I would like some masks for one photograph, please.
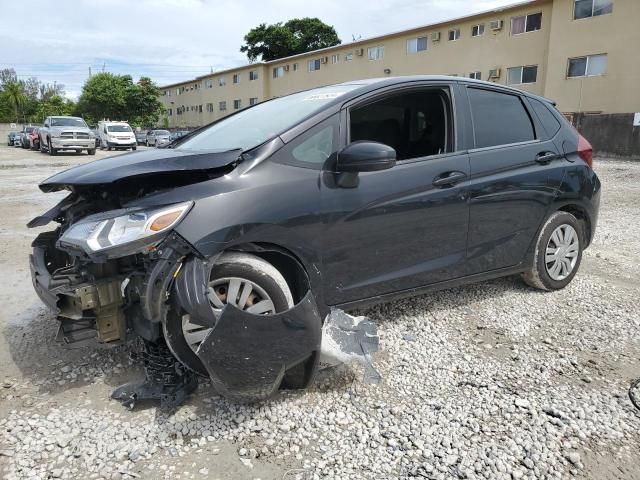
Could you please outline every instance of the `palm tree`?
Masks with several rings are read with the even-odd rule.
[[[5,85],[4,92],[6,95],[10,104],[13,106],[15,113],[16,117],[16,121],[19,121],[19,116],[27,99],[27,97],[25,93],[23,84],[19,82],[12,82]]]

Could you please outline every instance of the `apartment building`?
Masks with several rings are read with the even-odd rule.
[[[161,87],[169,127],[193,127],[203,125],[258,102],[310,88],[364,78],[421,74],[441,74],[480,79],[513,86],[555,100],[562,112],[626,113],[640,111],[640,0],[531,0],[490,11],[327,48],[268,62],[259,62],[206,75],[187,81]]]

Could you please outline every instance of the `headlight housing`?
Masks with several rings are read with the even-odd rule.
[[[182,220],[194,203],[192,201],[179,204],[144,210],[118,210],[89,216],[72,225],[58,240],[60,245],[83,250],[87,254],[105,253],[108,257],[110,252],[117,250],[117,256],[122,256],[138,253],[151,246],[155,245],[166,236],[166,234]]]

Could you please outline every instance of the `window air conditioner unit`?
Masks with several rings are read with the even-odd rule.
[[[498,31],[502,29],[503,27],[503,20],[496,20],[490,22],[490,27],[492,31]]]
[[[364,49],[362,48],[358,49],[355,50],[356,55],[361,56],[365,55],[364,54]]]
[[[285,65],[284,67],[283,65],[283,69],[285,72],[289,71],[289,65]]]
[[[500,78],[501,74],[501,69],[499,68],[494,68],[496,69],[491,69],[489,72],[489,78],[491,79],[495,79]]]
[[[431,39],[431,41],[440,41],[441,35],[441,33],[439,32],[433,32],[430,37]]]
[[[326,56],[321,58],[321,63],[324,64],[328,63],[328,57]]]

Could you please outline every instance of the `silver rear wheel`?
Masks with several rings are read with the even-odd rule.
[[[547,244],[545,254],[545,264],[547,272],[552,279],[557,281],[561,281],[565,279],[572,273],[577,261],[580,246],[577,232],[571,225],[563,224],[557,227],[552,233]]]

